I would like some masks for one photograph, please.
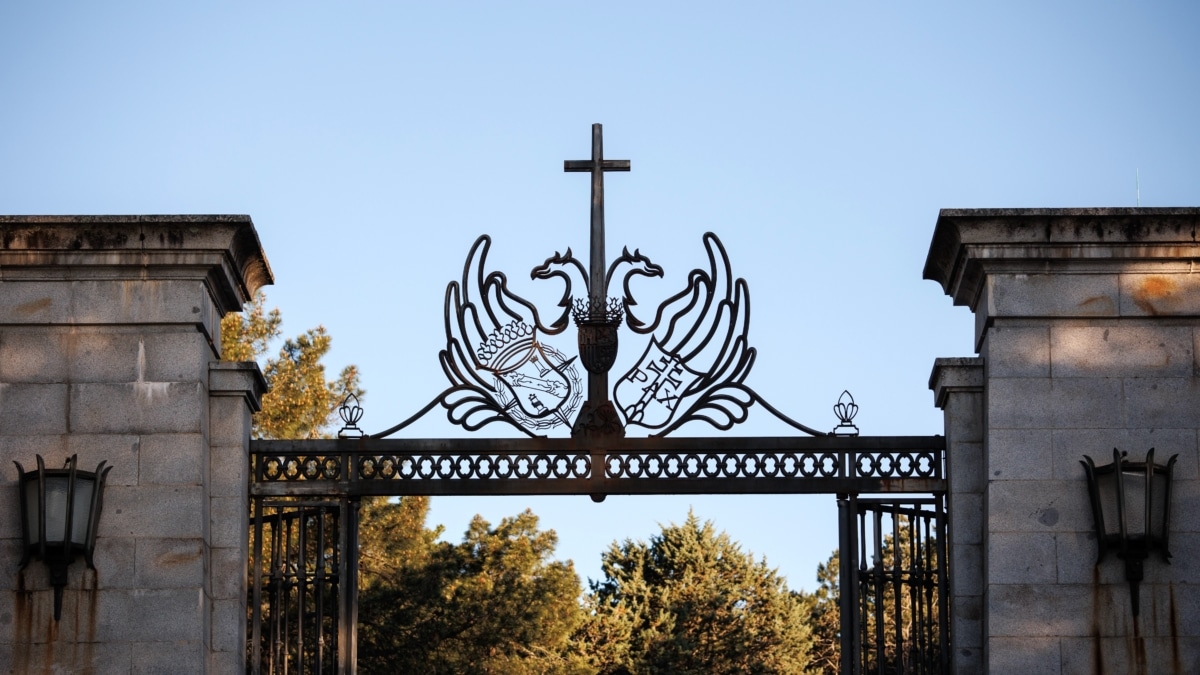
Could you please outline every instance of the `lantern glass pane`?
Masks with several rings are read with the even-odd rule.
[[[40,543],[40,536],[38,520],[39,500],[39,484],[37,480],[27,480],[24,485],[24,495],[26,511],[26,525],[29,536],[29,544],[35,545]]]
[[[1104,521],[1105,535],[1120,534],[1120,523],[1117,497],[1116,472],[1097,474],[1096,479],[1100,501],[1100,506]]]
[[[1124,484],[1127,532],[1128,536],[1133,537],[1145,536],[1147,532],[1146,523],[1146,496],[1145,481],[1146,477],[1143,472],[1131,472],[1127,471],[1123,473]]]
[[[94,488],[96,480],[77,475],[74,496],[75,500],[72,518],[71,544],[85,546],[87,542],[88,526]]]
[[[67,504],[67,496],[69,480],[67,476],[46,475],[45,480],[45,528],[47,545],[53,545],[62,544],[64,539]],[[35,497],[34,505],[38,504]]]
[[[1165,472],[1156,472],[1153,478],[1152,488],[1153,492],[1152,498],[1153,502],[1152,506],[1153,510],[1152,514],[1151,533],[1154,538],[1161,541],[1164,535],[1163,526],[1167,511],[1168,478]]]

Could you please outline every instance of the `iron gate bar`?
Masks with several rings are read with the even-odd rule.
[[[944,492],[944,436],[848,437],[807,437],[625,438],[410,439],[260,440],[251,441],[251,496],[392,496],[415,495],[450,496],[494,495],[727,494],[929,493]],[[592,469],[603,465],[603,475]]]
[[[338,619],[343,616],[357,618],[355,613],[345,614],[357,588],[356,557],[340,554],[356,545],[356,505],[346,498],[330,500],[276,500],[261,497],[253,499],[253,603],[250,609],[250,636],[248,672],[287,672],[292,664],[300,672],[352,672],[355,645],[354,626]],[[329,612],[324,601],[327,592],[339,598],[338,613]],[[262,555],[268,550],[271,564],[266,565]],[[337,622],[337,633],[331,632],[328,623]],[[337,655],[327,650],[335,642]],[[270,579],[264,585],[264,566]],[[264,602],[268,624],[264,626]]]
[[[894,673],[908,675],[941,674],[949,672],[951,644],[949,622],[945,501],[941,493],[928,498],[916,497],[862,498],[852,494],[839,496],[840,544],[840,596],[842,644],[841,674],[846,675]],[[885,612],[891,614],[895,643],[888,649]],[[911,626],[912,647],[904,644],[904,626]],[[891,520],[890,534],[884,535],[883,526],[885,513]],[[893,547],[891,564],[885,563],[884,552],[889,545]],[[904,588],[909,590],[907,607],[902,604]],[[906,543],[901,536],[902,527],[910,535]],[[891,606],[887,606],[887,593],[892,592]],[[871,542],[866,541],[867,529],[871,529]],[[867,565],[868,551],[872,562]]]

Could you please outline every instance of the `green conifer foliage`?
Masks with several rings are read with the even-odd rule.
[[[698,674],[804,673],[807,667],[811,635],[800,598],[788,590],[783,579],[762,560],[756,560],[710,522],[702,522],[691,512],[683,525],[667,525],[647,543],[627,540],[622,544],[613,543],[602,556],[605,579],[593,583],[588,599],[589,620],[576,636],[599,673],[636,675],[661,673]]]
[[[332,339],[322,325],[284,341],[277,355],[260,363],[269,388],[262,400],[262,410],[254,415],[254,438],[293,439],[310,439],[328,437],[339,405],[348,394],[353,393],[361,399],[365,393],[359,385],[359,376],[356,366],[350,365],[343,369],[336,379],[326,381],[325,368],[321,362],[330,349]],[[241,314],[233,313],[224,316],[221,325],[222,358],[232,361],[260,360],[281,333],[282,319],[278,308],[264,314],[265,295],[259,293]]]

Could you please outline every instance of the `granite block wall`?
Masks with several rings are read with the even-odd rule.
[[[951,462],[978,457],[977,472],[950,472],[952,606],[961,607],[982,599],[979,627],[955,614],[955,646],[973,647],[978,629],[987,673],[1200,673],[1200,574],[1195,559],[1200,502],[1200,281],[1194,269],[1200,247],[1195,238],[1200,209],[1066,209],[1062,210],[946,210],[940,215],[924,273],[974,314],[981,398],[963,404],[966,394],[950,385],[951,360],[938,360],[931,384],[946,415]],[[1170,565],[1154,556],[1146,562],[1139,616],[1135,617],[1122,563],[1113,556],[1098,564],[1098,548],[1081,460],[1085,454],[1106,465],[1115,446],[1139,462],[1152,447],[1159,463],[1176,454]],[[979,422],[983,449],[955,441],[955,427]],[[976,513],[982,513],[979,560],[968,554],[974,543]],[[953,504],[979,497],[982,508],[965,514]]]
[[[0,449],[0,570],[0,649],[0,672],[227,673],[244,669],[247,451],[251,415],[265,386],[255,364],[219,363],[219,320],[226,312],[235,311],[272,277],[247,216],[0,217]],[[55,622],[46,566],[37,560],[18,573],[21,552],[16,460],[29,470],[40,453],[51,468],[78,454],[80,468],[90,470],[103,460],[110,464],[92,571],[81,558],[70,566],[61,619]]]

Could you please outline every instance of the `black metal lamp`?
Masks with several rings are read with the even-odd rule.
[[[48,566],[50,583],[54,588],[54,620],[60,620],[63,588],[67,585],[67,569],[77,555],[82,554],[89,569],[95,569],[92,557],[96,540],[96,530],[102,506],[102,495],[105,479],[110,469],[103,460],[93,472],[76,470],[77,458],[74,454],[68,459],[63,469],[46,469],[42,457],[37,455],[37,470],[26,472],[20,464],[14,461],[19,471],[19,486],[24,546],[20,569],[24,569],[35,555]]]
[[[1139,614],[1139,599],[1138,584],[1143,578],[1143,562],[1152,551],[1158,551],[1164,562],[1169,564],[1171,555],[1168,548],[1171,476],[1178,455],[1172,456],[1165,466],[1154,464],[1154,448],[1149,449],[1144,462],[1126,461],[1127,454],[1114,449],[1112,464],[1096,466],[1090,457],[1084,456],[1083,464],[1086,474],[1099,547],[1099,563],[1111,548],[1125,563],[1126,580],[1130,582],[1133,613],[1135,617]]]

